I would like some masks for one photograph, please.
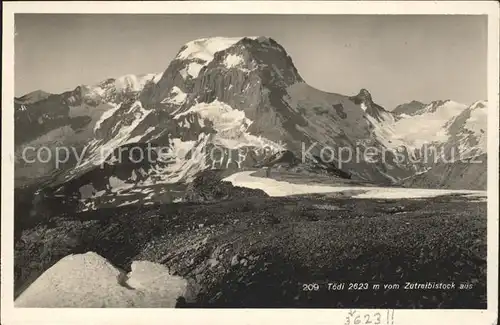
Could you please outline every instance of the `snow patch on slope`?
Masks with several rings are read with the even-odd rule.
[[[117,177],[113,176],[112,175],[109,179],[109,184],[113,193],[118,193],[123,190],[133,187],[133,184],[128,184],[124,181]]]
[[[193,149],[196,143],[196,141],[182,141],[181,139],[177,138],[173,138],[172,140],[171,138],[171,143],[172,153],[174,157],[183,158],[189,153],[189,151]]]
[[[170,138],[169,150],[161,152],[160,160],[166,163],[166,166],[155,166],[146,183],[141,183],[142,185],[174,183],[182,180],[189,182],[197,173],[208,168],[207,158],[212,154],[209,150],[213,145],[232,150],[244,147],[251,148],[256,151],[261,150],[276,152],[287,149],[283,144],[276,143],[265,138],[249,134],[248,129],[252,123],[243,110],[237,110],[225,103],[216,100],[210,103],[199,103],[182,112],[173,115],[171,119],[178,120],[179,124],[187,123],[184,118],[188,116],[197,118],[203,127],[207,121],[211,121],[210,126],[217,132],[209,134],[200,133],[197,140],[185,141],[179,138]],[[227,161],[243,161],[245,157],[239,156]]]
[[[63,258],[45,272],[18,297],[15,302],[15,307],[45,307],[60,308],[64,307],[83,308],[124,307],[175,307],[177,298],[186,294],[187,281],[180,277],[171,275],[168,269],[162,265],[146,261],[134,261],[131,267],[132,271],[128,275],[111,264],[104,258],[93,252],[89,252],[85,254],[70,255]]]
[[[162,181],[166,183],[174,183],[183,180],[190,182],[196,174],[208,168],[205,155],[207,146],[211,136],[201,133],[196,142],[188,141],[174,140],[171,147],[173,155],[171,156],[173,159],[173,163],[166,168],[163,173],[158,173],[161,174],[166,175],[166,179]],[[191,155],[190,159],[186,159],[182,152],[190,152]]]
[[[245,128],[251,125],[252,121],[246,117],[244,112],[239,110],[234,109],[230,106],[222,102],[216,100],[210,103],[199,103],[190,107],[187,111],[179,113],[174,116],[174,119],[178,119],[183,116],[190,114],[198,114],[203,119],[207,119],[214,123],[215,129],[222,131],[241,127]]]
[[[133,142],[136,138],[131,138],[130,136],[133,131],[152,111],[143,108],[140,101],[136,101],[130,108],[128,112],[133,113],[134,119],[130,122],[125,123],[122,119],[113,127],[112,132],[118,131],[115,135],[107,139],[94,139],[84,150],[85,153],[89,155],[89,157],[80,167],[91,163],[95,165],[98,165],[104,162],[107,157],[118,147],[125,144]],[[121,107],[121,106],[114,110],[113,114]],[[108,114],[108,118],[112,115]]]
[[[190,62],[192,63],[189,63],[185,71],[186,73],[186,77],[183,78],[186,78],[188,74],[194,78],[195,78],[198,76],[201,70],[201,69],[206,65],[195,62]]]
[[[100,127],[103,122],[107,119],[114,115],[114,113],[120,109],[122,103],[118,104],[114,104],[110,103],[110,105],[113,105],[113,107],[102,114],[100,118],[96,123],[94,127],[94,132],[96,132]]]
[[[258,147],[267,147],[273,150],[278,151],[285,150],[284,146],[261,137],[250,134],[247,130],[252,125],[253,121],[247,118],[244,111],[235,109],[225,103],[216,100],[210,103],[199,103],[191,107],[186,111],[176,114],[172,119],[178,119],[189,114],[193,114],[198,115],[201,121],[203,127],[205,119],[213,123],[212,127],[217,131],[213,138],[213,143],[231,149],[236,149],[247,146]]]
[[[224,61],[225,66],[228,68],[232,68],[237,66],[243,63],[244,60],[243,59],[241,56],[232,54],[228,54],[230,55],[227,55]]]
[[[176,86],[175,86],[171,89],[170,94],[172,95],[164,99],[161,103],[165,103],[178,104],[178,105],[183,104],[187,97],[187,94],[182,91],[181,89]]]
[[[353,196],[355,198],[384,199],[383,198],[393,199],[412,198],[423,198],[434,197],[442,195],[457,194],[464,194],[470,196],[486,197],[486,191],[450,190],[420,189],[408,188],[374,187],[348,186],[330,186],[320,185],[298,184],[291,183],[284,181],[279,181],[269,178],[264,178],[252,176],[253,171],[245,171],[231,175],[223,180],[230,182],[235,186],[245,187],[253,189],[261,189],[271,196],[283,196],[318,193],[331,193],[347,191],[363,191],[364,193]]]

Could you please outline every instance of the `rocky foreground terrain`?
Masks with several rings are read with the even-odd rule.
[[[186,192],[186,202],[145,206],[126,206],[79,213],[51,216],[23,230],[15,245],[15,285],[17,296],[43,272],[69,254],[95,252],[117,267],[128,272],[133,261],[146,261],[159,263],[188,282],[188,290],[177,301],[176,307],[241,307],[436,308],[486,308],[486,202],[457,195],[418,199],[353,199],[353,193],[347,191],[330,194],[316,194],[282,197],[270,197],[262,191],[234,187],[228,182],[221,182],[214,174],[204,173],[202,182],[195,180]],[[400,289],[327,291],[328,282],[383,284],[400,284]],[[455,282],[457,288],[450,290],[404,290],[405,282]],[[319,283],[319,291],[305,291],[303,285]],[[461,283],[470,283],[471,289],[457,289]]]

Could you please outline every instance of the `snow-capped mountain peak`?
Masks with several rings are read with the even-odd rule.
[[[204,38],[191,41],[185,44],[181,49],[176,58],[179,59],[199,59],[207,64],[213,59],[216,52],[222,51],[232,46],[241,40],[246,37],[211,37],[209,38]],[[251,37],[249,38],[255,39],[255,37]]]
[[[240,41],[245,38],[252,39],[256,39],[259,37],[210,37],[194,40],[189,42],[184,45],[179,52],[176,57],[177,60],[186,60],[191,62],[183,72],[184,77],[190,76],[196,78],[203,67],[207,66],[211,62],[213,61],[215,53],[226,50]],[[231,65],[239,61],[238,58],[228,58]]]

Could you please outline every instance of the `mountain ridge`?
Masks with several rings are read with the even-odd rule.
[[[134,143],[144,144],[152,142],[169,148],[169,164],[137,165],[121,176],[121,180],[135,185],[138,173],[147,170],[143,180],[147,185],[189,182],[200,172],[208,168],[248,168],[277,152],[288,150],[301,159],[309,159],[312,163],[329,150],[333,153],[326,156],[336,175],[349,175],[355,179],[383,184],[395,184],[425,170],[428,166],[406,162],[402,164],[396,160],[395,150],[403,145],[407,157],[412,156],[419,146],[409,147],[405,139],[398,138],[398,125],[409,119],[402,114],[398,116],[375,103],[369,91],[362,87],[356,96],[320,91],[306,83],[295,66],[292,59],[281,45],[270,37],[252,37],[230,38],[215,37],[195,40],[183,45],[164,72],[108,78],[92,86],[79,85],[74,91],[61,94],[67,111],[74,111],[74,104],[86,106],[86,111],[97,114],[86,121],[79,131],[79,148],[84,158],[81,165],[72,165],[58,174],[55,184],[61,184],[82,177],[104,162],[113,150]],[[365,161],[343,162],[341,156],[335,157],[334,151],[343,147],[352,149],[373,147],[382,152],[387,151],[387,160],[380,163],[369,163]],[[439,112],[451,101],[435,101],[416,111],[428,114]],[[222,151],[211,157],[207,152],[221,147]],[[474,142],[470,134],[461,136],[465,142]],[[123,167],[116,166],[108,170],[112,173]],[[303,147],[312,149],[304,154]]]

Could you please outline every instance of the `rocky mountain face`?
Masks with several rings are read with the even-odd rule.
[[[113,148],[117,143],[154,141],[176,153],[176,161],[160,172],[165,183],[191,180],[196,173],[207,168],[227,168],[230,163],[239,167],[250,166],[268,153],[274,153],[285,149],[293,152],[304,161],[316,156],[337,165],[339,169],[361,179],[385,183],[411,175],[413,170],[395,163],[393,153],[387,153],[387,162],[368,163],[363,159],[350,159],[341,156],[341,147],[347,147],[349,152],[362,151],[370,145],[382,152],[386,147],[373,131],[377,123],[394,121],[392,115],[374,103],[368,91],[363,88],[357,96],[346,96],[321,92],[307,85],[299,74],[291,59],[280,45],[269,37],[235,39],[213,38],[193,41],[184,46],[157,82],[146,84],[138,99],[124,103],[96,129],[96,137],[90,143],[85,153],[88,166],[102,162],[103,156],[99,152],[103,148]]]
[[[156,75],[149,74],[137,77],[131,75],[113,79],[109,79],[92,86],[83,85],[61,94],[49,94],[39,91],[15,99],[15,146],[16,168],[16,187],[39,183],[45,180],[50,180],[73,169],[90,141],[95,137],[95,129],[99,127],[102,120],[108,118],[117,107],[134,99],[142,89],[147,80],[154,82]],[[62,162],[57,166],[54,159],[57,154]]]
[[[109,107],[98,107],[103,104],[114,105],[135,97],[142,89],[147,81],[154,80],[154,74],[140,76],[127,75],[116,79],[108,79],[92,86],[80,85],[73,90],[58,94],[51,94],[41,91],[36,91],[15,99],[16,146],[24,144],[41,136],[54,131],[61,127],[68,126],[77,131],[84,128],[91,123],[97,114],[107,111]]]
[[[168,187],[191,183],[200,172],[209,169],[233,170],[263,166],[281,153],[293,160],[287,169],[329,174],[333,177],[350,178],[380,184],[398,184],[434,166],[418,160],[424,145],[429,143],[450,153],[453,147],[470,156],[485,153],[486,102],[478,102],[470,107],[449,101],[439,101],[426,105],[416,102],[401,106],[391,113],[375,103],[368,90],[362,88],[357,95],[349,96],[317,90],[304,81],[284,48],[271,38],[262,37],[225,38],[215,37],[195,40],[184,45],[163,73],[139,76],[129,75],[104,81],[94,86],[80,86],[71,91],[55,95],[38,92],[16,99],[16,186],[46,183],[52,192],[79,200],[96,198],[108,193],[119,193],[136,188],[147,197],[142,189],[153,186]],[[57,167],[49,163],[27,163],[20,158],[25,148],[47,146],[54,154],[57,146],[72,147],[70,158]],[[133,149],[144,159],[116,159],[116,151],[124,150],[126,156]],[[35,151],[29,151],[26,158],[33,159]],[[153,158],[143,158],[153,151]]]

